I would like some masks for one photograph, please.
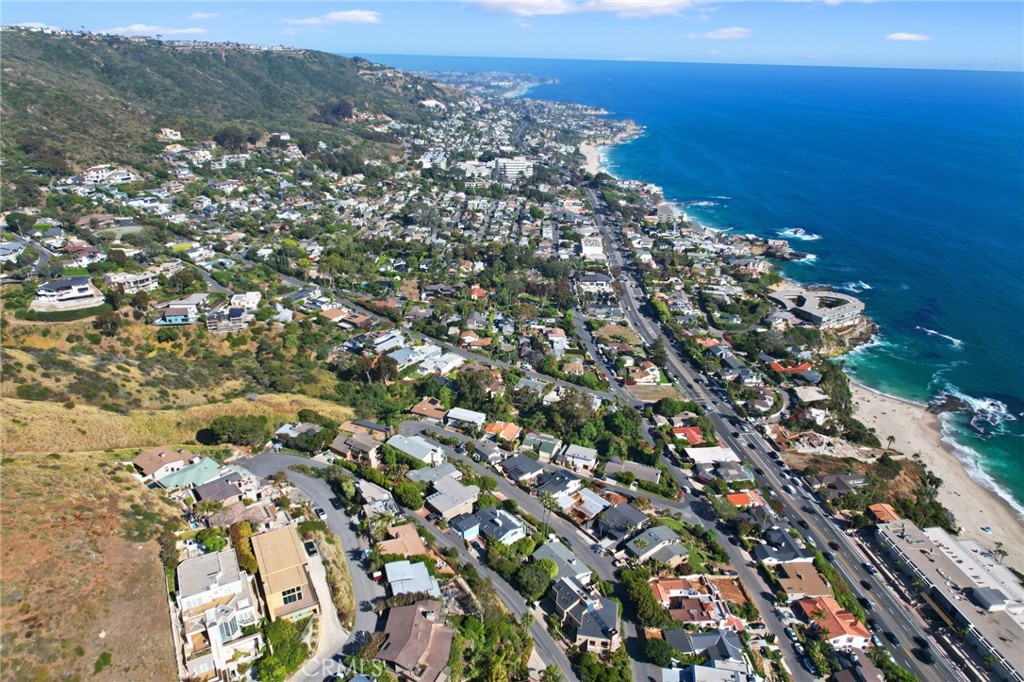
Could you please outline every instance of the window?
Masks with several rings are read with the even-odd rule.
[[[229,640],[238,630],[237,620],[233,618],[231,620],[220,624],[220,630],[223,640]]]
[[[302,600],[302,587],[293,587],[282,592],[283,603],[286,605],[294,603]]]

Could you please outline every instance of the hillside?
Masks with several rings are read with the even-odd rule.
[[[321,109],[341,100],[357,114],[384,114],[401,121],[417,122],[427,115],[416,103],[426,98],[446,99],[446,94],[429,82],[361,60],[312,51],[262,51],[235,47],[218,49],[174,47],[155,41],[135,42],[112,36],[56,36],[20,31],[3,32],[2,131],[5,161],[39,162],[46,157],[65,155],[71,166],[79,169],[97,162],[145,160],[160,149],[154,135],[162,126],[181,130],[187,139],[207,139],[223,125],[235,124],[246,130],[304,132],[328,141],[357,142],[361,127],[346,119],[333,125],[314,121]],[[50,146],[49,153],[40,154],[38,146]]]

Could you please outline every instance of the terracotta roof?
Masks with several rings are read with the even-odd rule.
[[[803,598],[794,605],[802,612],[807,619],[815,622],[830,638],[834,638],[846,636],[864,638],[869,638],[870,634],[866,627],[858,621],[852,613],[843,609],[839,603],[832,597]]]
[[[155,447],[143,451],[133,460],[133,464],[142,472],[143,476],[149,476],[166,464],[183,461],[187,462],[196,456],[186,449],[176,450],[166,447]]]
[[[891,505],[884,503],[871,504],[868,509],[879,523],[886,523],[900,520],[900,517]]]

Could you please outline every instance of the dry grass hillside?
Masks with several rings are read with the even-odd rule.
[[[108,456],[85,453],[5,457],[0,467],[3,483],[0,555],[3,567],[0,617],[3,621],[1,679],[13,682],[51,680],[93,680],[97,682],[173,680],[176,674],[163,569],[154,537],[173,511],[160,497],[142,487]]]
[[[299,410],[309,408],[340,422],[353,417],[352,409],[334,403],[296,394],[266,394],[179,409],[163,410],[138,410],[122,414],[87,405],[77,405],[69,409],[57,403],[6,398],[0,399],[0,422],[3,430],[0,451],[7,454],[94,451],[122,448],[145,447],[169,443],[186,444],[195,442],[196,433],[220,415],[265,415],[281,422],[294,418]]]

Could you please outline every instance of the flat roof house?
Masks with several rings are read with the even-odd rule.
[[[308,574],[307,559],[295,526],[290,525],[252,537],[252,544],[258,567],[260,587],[267,606],[267,614],[270,620],[285,619],[295,621],[319,612],[319,603]]]
[[[433,482],[434,493],[427,497],[425,501],[426,505],[447,520],[463,514],[471,513],[474,505],[479,495],[480,489],[474,485],[467,486],[463,485],[451,476],[447,476]]]
[[[401,679],[416,682],[436,682],[444,678],[455,630],[443,624],[442,605],[439,601],[425,600],[412,605],[392,608],[389,612],[384,632],[386,639],[375,657],[393,665]]]
[[[571,577],[558,578],[550,589],[556,612],[570,637],[570,641],[583,650],[597,653],[614,651],[622,644],[618,619],[618,603],[612,599],[593,593]]]
[[[445,417],[445,422],[449,425],[459,428],[473,428],[478,429],[483,428],[487,421],[487,415],[483,413],[458,407],[450,409]]]
[[[406,559],[385,564],[384,571],[392,595],[396,595],[415,593],[426,593],[439,598],[441,594],[437,580],[431,576],[427,567],[423,562],[412,563]]]
[[[250,663],[258,656],[263,645],[262,633],[258,630],[249,636],[242,633],[242,626],[255,624],[259,616],[258,603],[250,582],[250,576],[239,568],[235,552],[229,549],[221,552],[206,554],[183,561],[177,568],[177,598],[182,660],[188,676],[198,679],[217,677],[221,679],[235,678],[240,664]]]
[[[566,447],[561,456],[562,460],[566,466],[578,471],[581,470],[592,470],[596,465],[598,453],[596,449],[573,444],[571,444]]]

